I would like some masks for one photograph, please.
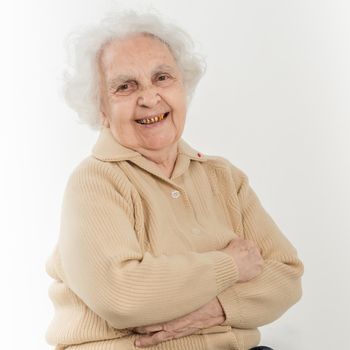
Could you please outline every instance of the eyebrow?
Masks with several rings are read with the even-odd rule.
[[[127,82],[125,81],[135,80],[135,78],[131,76],[127,75],[125,75],[121,74],[112,79],[108,81],[108,86],[110,86],[112,87],[119,84],[120,83]]]
[[[174,67],[171,66],[166,64],[162,64],[158,66],[152,71],[152,75],[153,74],[157,72],[165,70],[165,71],[169,71],[174,73],[175,71]]]
[[[120,74],[115,77],[109,80],[107,85],[112,87],[121,83],[132,80],[137,80],[134,76],[130,75],[122,74]],[[166,64],[161,64],[152,70],[152,75],[160,71],[166,71],[171,73],[175,73],[175,71],[174,67],[171,66]]]

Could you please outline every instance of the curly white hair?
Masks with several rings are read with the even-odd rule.
[[[123,38],[136,33],[146,33],[154,36],[167,44],[174,57],[183,76],[187,97],[187,105],[191,100],[195,89],[206,68],[205,59],[195,51],[194,43],[187,33],[176,25],[165,21],[157,14],[149,12],[145,13],[138,13],[134,9],[110,14],[101,20],[99,24],[83,28],[70,34],[67,39],[68,62],[64,75],[63,95],[68,105],[77,112],[81,122],[88,125],[93,129],[97,130],[101,128],[100,109],[100,101],[98,81],[98,59],[100,51],[105,44],[112,40]]]

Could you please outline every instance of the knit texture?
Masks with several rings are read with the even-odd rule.
[[[94,349],[113,350],[137,349],[133,344],[139,335],[132,332],[129,328],[166,322],[194,311],[217,296],[227,317],[223,324],[198,331],[192,335],[167,341],[147,349],[184,349],[228,349],[245,350],[258,344],[260,339],[258,327],[275,320],[301,298],[301,277],[304,269],[295,249],[262,206],[257,196],[249,184],[247,174],[222,157],[200,154],[183,140],[179,139],[177,160],[171,178],[166,177],[155,164],[138,153],[117,143],[108,128],[103,127],[91,155],[78,164],[68,179],[62,203],[60,232],[57,243],[46,264],[46,271],[53,279],[48,291],[55,309],[55,314],[46,332],[46,341],[57,350],[69,349],[90,350]],[[227,254],[219,251],[237,236],[257,242],[265,262],[262,274],[247,282],[239,283],[239,274],[234,259]]]

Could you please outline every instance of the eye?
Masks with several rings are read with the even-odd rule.
[[[115,93],[118,94],[125,94],[123,95],[130,93],[136,89],[137,85],[135,82],[129,81],[131,82],[125,82],[121,84],[115,89]]]
[[[169,86],[174,81],[174,77],[172,76],[168,73],[160,72],[154,78],[154,82],[159,84],[160,86],[165,87]]]
[[[158,80],[161,81],[167,80],[169,77],[169,76],[165,74],[162,74],[158,76]]]
[[[129,86],[129,84],[123,84],[119,86],[117,90],[118,91],[120,91],[127,90]]]
[[[115,90],[118,92],[119,92],[122,91],[120,92],[126,91],[130,89],[131,89],[131,84],[129,83],[124,83],[120,85],[119,85],[117,89]]]

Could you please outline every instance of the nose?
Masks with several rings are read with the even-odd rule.
[[[151,87],[146,87],[141,90],[138,99],[138,104],[143,107],[146,107],[151,108],[157,105],[161,99],[158,90],[155,86],[149,86]]]

